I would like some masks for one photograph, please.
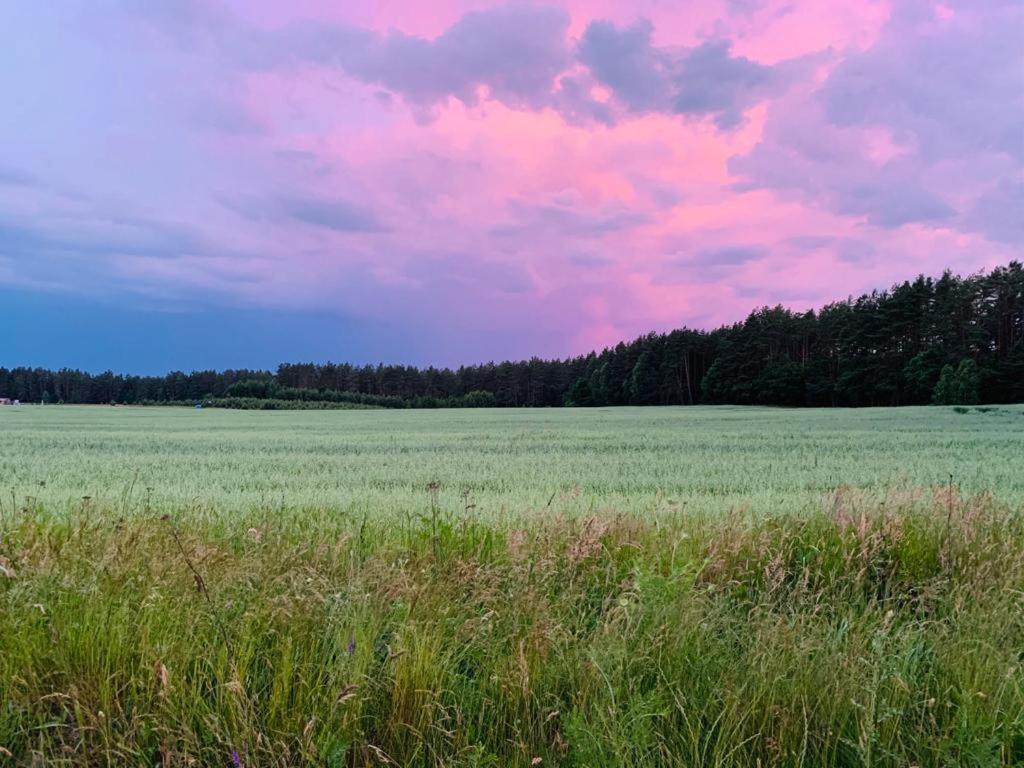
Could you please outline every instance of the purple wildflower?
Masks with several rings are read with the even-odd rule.
[[[354,639],[350,639],[347,646],[347,652],[350,656],[354,655],[356,648],[356,643]]]
[[[232,766],[235,768],[241,768],[242,764],[240,756],[238,752],[233,750],[231,756]]]

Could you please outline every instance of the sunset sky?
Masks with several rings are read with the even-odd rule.
[[[0,13],[0,363],[156,372],[174,368],[270,366],[287,359],[452,364],[586,352],[652,330],[713,326],[741,319],[755,306],[780,303],[800,310],[946,268],[965,274],[1024,257],[1024,2],[976,0],[940,3],[833,0],[568,0],[558,3],[221,0],[10,0]]]

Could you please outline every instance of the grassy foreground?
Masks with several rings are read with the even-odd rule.
[[[442,488],[421,491],[421,512],[394,519],[307,510],[281,516],[275,509],[216,517],[144,506],[132,514],[88,500],[55,513],[34,503],[4,508],[0,542],[0,764],[195,766],[992,766],[1024,763],[1024,513],[983,495],[961,499],[952,488],[905,490],[882,496],[841,488],[801,513],[703,515],[693,510],[649,515],[569,515],[548,509],[499,521],[442,501]]]

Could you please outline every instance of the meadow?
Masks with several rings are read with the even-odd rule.
[[[179,511],[203,510],[213,515],[270,507],[336,511],[374,516],[423,511],[428,483],[438,483],[438,501],[449,510],[462,506],[468,490],[479,517],[498,518],[544,507],[575,513],[603,511],[643,514],[684,504],[706,512],[724,512],[742,504],[761,514],[818,507],[823,494],[843,485],[882,492],[897,487],[932,487],[953,481],[963,493],[991,492],[1014,506],[1024,502],[1021,450],[1024,445],[1024,406],[960,413],[951,408],[857,409],[781,409],[742,407],[386,411],[271,412],[84,406],[0,409],[0,488],[8,506],[30,496],[53,511],[73,509],[87,495],[98,505],[138,508],[147,496],[152,506]]]
[[[665,766],[993,766],[1024,763],[1024,407],[801,410],[720,407],[616,409],[257,412],[189,409],[55,406],[0,409],[0,765]]]

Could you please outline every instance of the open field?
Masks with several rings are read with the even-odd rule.
[[[1024,764],[1024,406],[988,410],[919,409],[831,411],[722,408],[525,411],[424,411],[237,412],[87,407],[0,408],[0,765],[667,766],[992,766]]]
[[[548,505],[570,512],[606,511],[646,513],[678,504],[705,511],[725,511],[740,504],[766,514],[817,507],[823,494],[843,485],[869,489],[945,486],[951,477],[964,494],[987,491],[1012,504],[1024,503],[1024,405],[958,413],[951,408],[831,410],[720,407],[510,410],[271,412],[78,406],[0,409],[0,487],[8,505],[29,495],[55,510],[75,506],[86,494],[100,504],[125,505],[137,508],[148,492],[152,505],[164,508],[201,507],[217,512],[250,510],[254,506],[338,510],[376,515],[423,510],[427,483],[439,483],[439,501],[447,508],[461,507],[466,489],[483,517],[520,513]]]

